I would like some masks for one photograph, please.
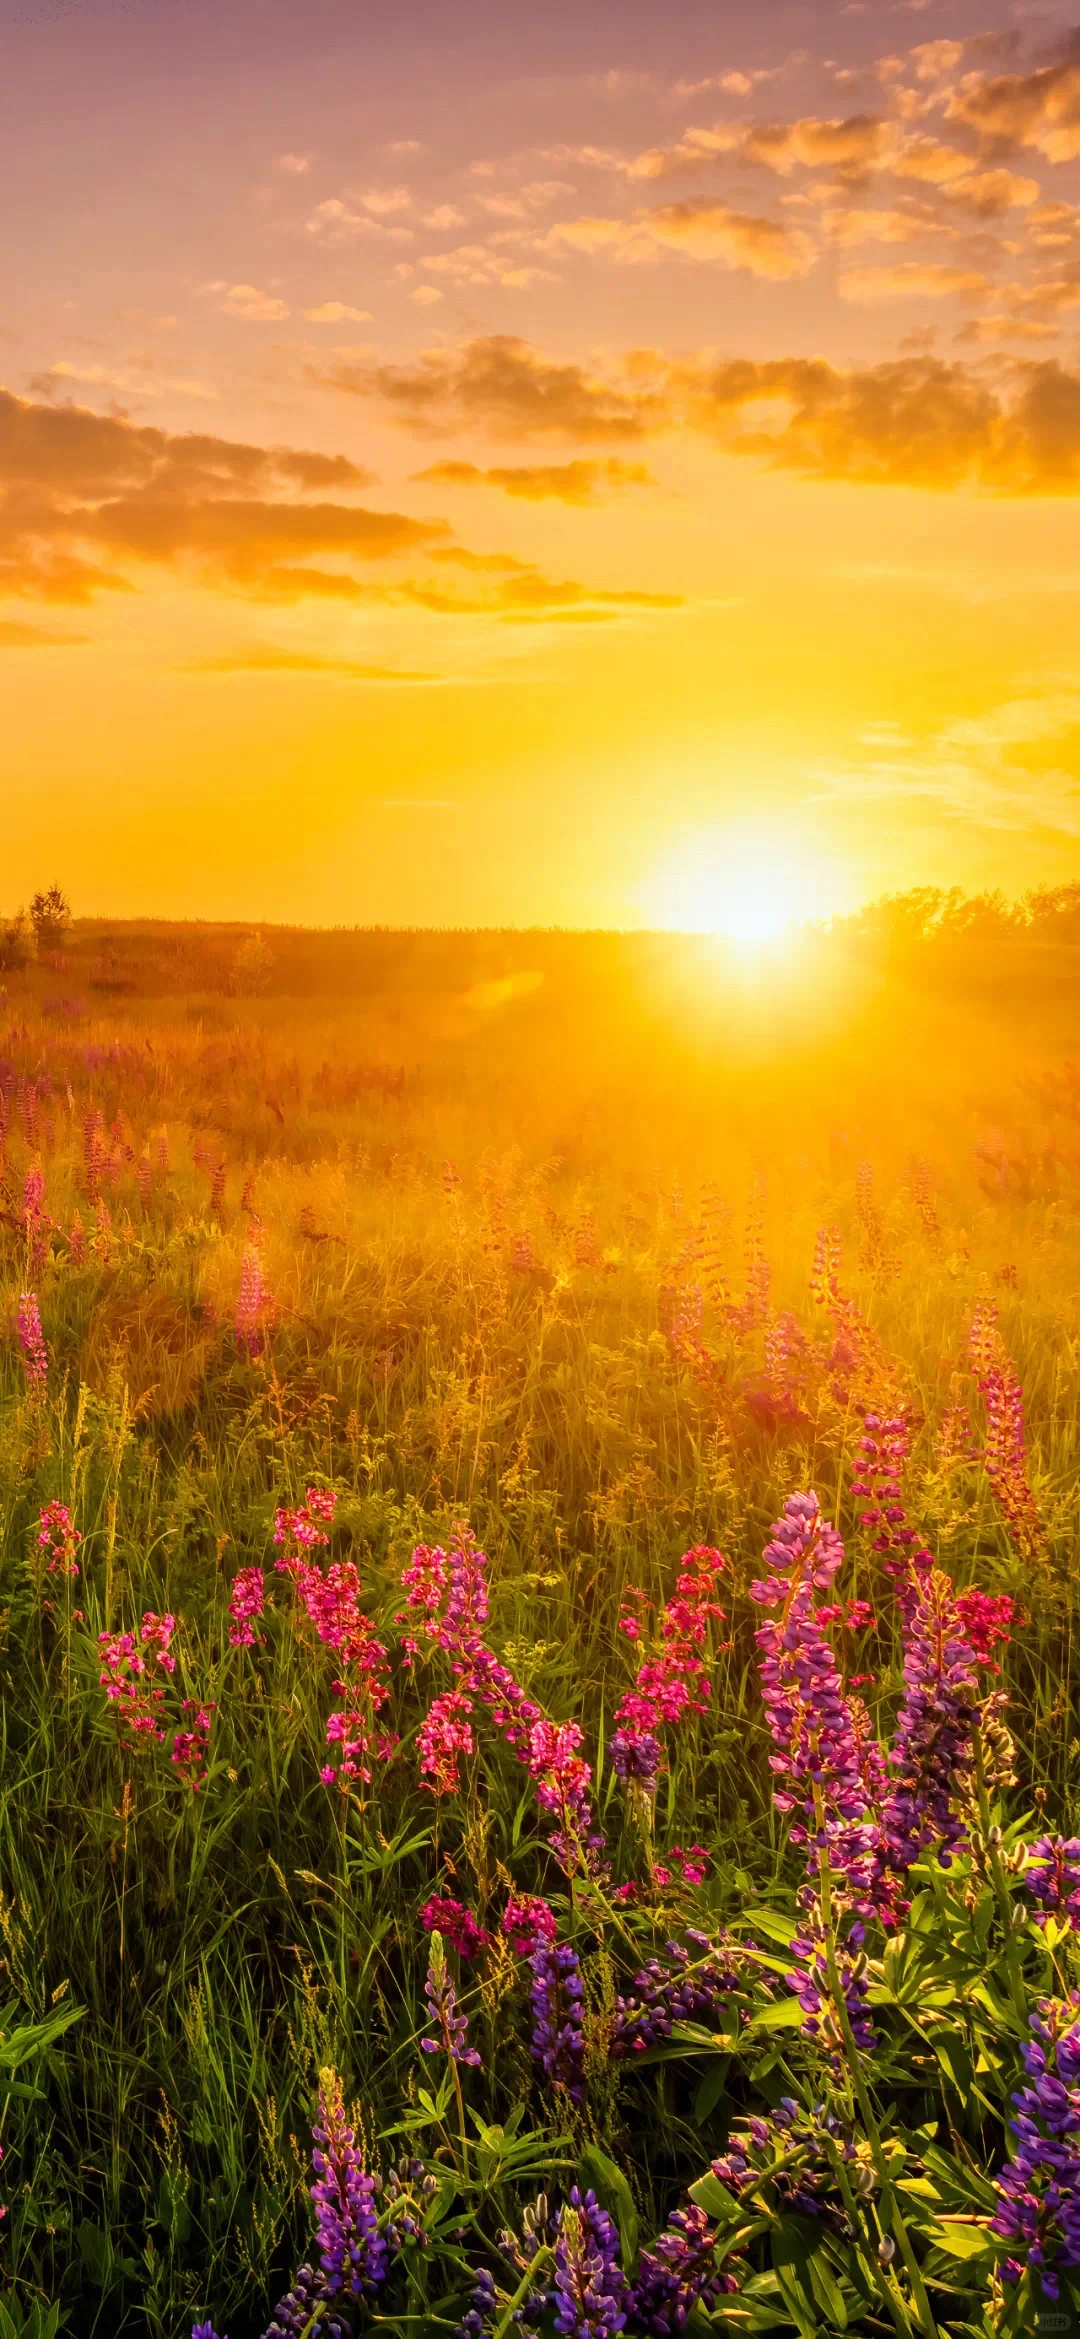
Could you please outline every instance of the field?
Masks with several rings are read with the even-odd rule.
[[[931,962],[822,941],[767,973],[692,938],[540,934],[326,934],[79,925],[56,957],[0,977],[0,1564],[3,2199],[0,2334],[98,2334],[593,2331],[1001,2333],[1080,2328],[1080,2165],[1075,2155],[1080,1844],[1071,1844],[1080,1769],[1074,1617],[1080,1388],[1080,1072],[1071,1066],[1080,948],[975,945]]]

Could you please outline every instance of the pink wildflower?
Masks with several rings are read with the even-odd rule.
[[[435,1699],[417,1734],[421,1779],[437,1795],[458,1791],[460,1783],[458,1765],[459,1757],[473,1754],[475,1743],[470,1718],[473,1710],[471,1701],[458,1691],[451,1691]]]
[[[720,1573],[727,1565],[723,1555],[711,1547],[698,1546],[684,1554],[673,1596],[661,1614],[653,1652],[640,1667],[633,1690],[627,1693],[617,1710],[612,1741],[612,1765],[624,1781],[637,1780],[649,1793],[655,1788],[661,1756],[660,1731],[666,1726],[677,1727],[689,1712],[704,1712],[710,1692],[704,1658],[710,1623],[723,1621],[725,1613],[712,1596]]]
[[[423,1929],[428,1932],[439,1932],[463,1958],[471,1960],[488,1944],[489,1935],[469,1909],[454,1899],[432,1895],[420,1911],[420,1919]]]
[[[557,1934],[556,1917],[548,1904],[540,1896],[511,1894],[502,1918],[502,1932],[518,1956],[530,1956],[541,1938],[553,1943]]]
[[[192,1699],[184,1699],[183,1713],[191,1718],[188,1728],[177,1729],[174,1735],[171,1759],[178,1772],[185,1778],[194,1794],[204,1782],[214,1706],[202,1705]]]
[[[37,1545],[48,1557],[48,1573],[61,1573],[73,1579],[79,1575],[79,1566],[74,1554],[82,1539],[80,1531],[74,1526],[69,1506],[53,1500],[40,1511]]]
[[[229,1605],[230,1624],[229,1639],[233,1646],[251,1647],[264,1637],[253,1630],[254,1621],[263,1615],[265,1599],[264,1571],[255,1565],[238,1571],[232,1582]]]
[[[118,1729],[129,1732],[129,1744],[149,1740],[160,1742],[164,1737],[165,1684],[155,1678],[159,1671],[171,1676],[177,1662],[169,1647],[177,1622],[171,1614],[145,1613],[137,1635],[128,1632],[119,1634],[105,1632],[98,1636],[102,1665],[99,1681],[116,1715]]]
[[[41,1324],[39,1304],[36,1294],[24,1291],[18,1302],[18,1335],[23,1358],[24,1370],[29,1394],[35,1398],[43,1397],[48,1375],[48,1355]]]

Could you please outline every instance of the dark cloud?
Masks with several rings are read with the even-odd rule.
[[[397,366],[360,357],[308,369],[311,380],[347,393],[379,399],[404,426],[422,435],[440,435],[477,426],[494,436],[519,441],[589,444],[640,439],[656,422],[659,410],[655,397],[642,385],[601,380],[577,363],[548,359],[518,336],[492,335],[474,339],[459,349],[429,351],[414,364]]]
[[[327,553],[367,562],[425,548],[450,534],[447,525],[326,498],[328,489],[349,497],[370,483],[371,475],[343,456],[234,442],[202,433],[174,434],[72,405],[59,406],[0,391],[0,594],[75,604],[90,602],[100,591],[132,589],[125,563],[193,566],[221,583],[254,590],[282,590],[282,563]],[[303,569],[291,570],[294,592],[309,590]]]

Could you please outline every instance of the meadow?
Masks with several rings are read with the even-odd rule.
[[[1,2337],[534,2332],[1013,2333],[1080,2329],[1080,1731],[1075,1720],[1080,1256],[1080,943],[973,933],[922,953],[853,931],[759,965],[691,936],[311,933],[80,922],[59,950],[0,976],[0,2046]]]

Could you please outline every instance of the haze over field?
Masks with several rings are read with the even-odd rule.
[[[0,378],[0,665],[4,678],[4,904],[55,862],[89,912],[424,923],[725,924],[708,872],[741,871],[796,912],[827,913],[917,881],[1019,890],[1075,870],[1078,730],[1076,492],[1080,474],[1080,37],[1058,10],[948,4],[573,6],[267,4],[28,5],[0,9]]]

